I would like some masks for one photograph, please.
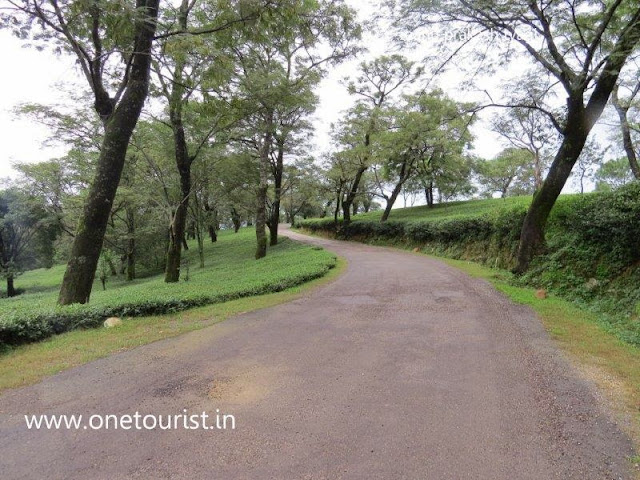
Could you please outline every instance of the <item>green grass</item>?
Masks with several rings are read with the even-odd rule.
[[[64,317],[73,318],[62,325],[66,331],[67,323],[78,322],[84,315],[99,319],[104,311],[104,317],[119,309],[126,315],[174,312],[192,306],[210,304],[248,296],[280,291],[323,275],[336,264],[335,256],[329,252],[296,242],[283,237],[278,245],[270,248],[267,257],[258,261],[254,260],[255,234],[251,229],[244,229],[238,233],[222,232],[217,243],[206,242],[205,246],[205,269],[199,268],[196,247],[194,243],[184,257],[189,260],[189,280],[185,281],[185,273],[183,269],[181,282],[174,284],[164,283],[162,274],[130,282],[111,277],[104,292],[99,282],[95,282],[90,304],[61,307],[56,305],[59,284],[65,267],[58,266],[48,270],[35,270],[18,277],[16,287],[25,289],[25,293],[17,297],[0,299],[0,327],[12,328],[11,323],[22,322],[31,330],[33,323],[42,323],[41,318],[57,320]],[[36,339],[48,336],[51,332],[46,332]]]
[[[334,279],[346,268],[346,261],[338,259],[335,267],[323,277],[281,292],[249,297],[197,308],[174,314],[124,319],[122,325],[111,329],[101,328],[85,330],[77,330],[54,336],[41,342],[11,348],[8,352],[0,356],[0,391],[36,383],[46,377],[105,356],[214,325],[234,315],[269,307],[296,299],[311,289]]]
[[[513,197],[452,202],[448,203],[436,204],[431,208],[427,206],[421,206],[393,209],[388,220],[393,221],[444,220],[475,217],[520,207],[527,208],[531,202],[532,197],[528,196]],[[376,211],[363,214],[359,214],[352,219],[356,220],[380,220],[383,211]]]

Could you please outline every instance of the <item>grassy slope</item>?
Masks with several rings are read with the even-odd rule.
[[[531,197],[527,196],[521,197],[508,197],[504,199],[488,199],[437,204],[432,208],[425,206],[412,207],[392,210],[389,220],[394,221],[441,220],[448,220],[469,217],[476,217],[485,214],[512,208],[519,206],[527,207],[531,201]],[[382,210],[354,216],[354,220],[379,220],[382,214]]]
[[[244,229],[237,234],[222,232],[217,243],[206,242],[205,246],[205,268],[200,270],[195,243],[185,255],[190,264],[189,280],[174,284],[164,284],[162,274],[130,282],[111,277],[104,292],[98,280],[94,286],[89,308],[110,307],[122,304],[134,304],[172,299],[186,299],[210,296],[225,299],[279,290],[325,274],[335,263],[335,257],[328,252],[282,238],[280,245],[270,248],[267,258],[259,261],[254,260],[255,234],[251,229]],[[64,312],[65,308],[56,307],[58,289],[65,266],[57,266],[48,270],[41,269],[28,272],[17,278],[16,286],[26,290],[25,294],[9,299],[0,299],[0,320],[26,314],[32,315],[41,312]]]

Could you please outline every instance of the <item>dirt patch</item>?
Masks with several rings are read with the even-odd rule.
[[[259,403],[263,399],[273,390],[275,382],[276,376],[274,372],[261,367],[254,367],[254,368],[233,376],[224,376],[215,380],[208,385],[208,398],[217,402],[221,402],[244,405],[255,404]]]

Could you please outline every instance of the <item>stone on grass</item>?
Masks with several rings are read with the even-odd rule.
[[[122,320],[120,318],[116,317],[111,317],[107,319],[106,319],[104,323],[104,327],[109,328],[115,327],[120,325],[122,324]]]
[[[544,289],[538,289],[536,292],[536,297],[539,299],[546,299],[547,297],[547,291]]]

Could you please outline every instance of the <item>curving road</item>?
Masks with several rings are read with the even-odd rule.
[[[532,311],[511,303],[491,287],[433,259],[401,251],[307,237],[285,230],[283,234],[328,248],[349,260],[349,268],[339,279],[288,304],[241,315],[219,325],[123,353],[56,375],[34,386],[7,392],[0,399],[0,474],[1,478],[96,479],[351,479],[518,480],[631,478],[628,470],[632,445],[599,407],[591,387],[583,383],[551,343]],[[95,414],[179,414],[185,409],[190,413],[219,411],[235,416],[237,429],[125,431],[119,430],[28,431],[24,424],[24,413]]]

